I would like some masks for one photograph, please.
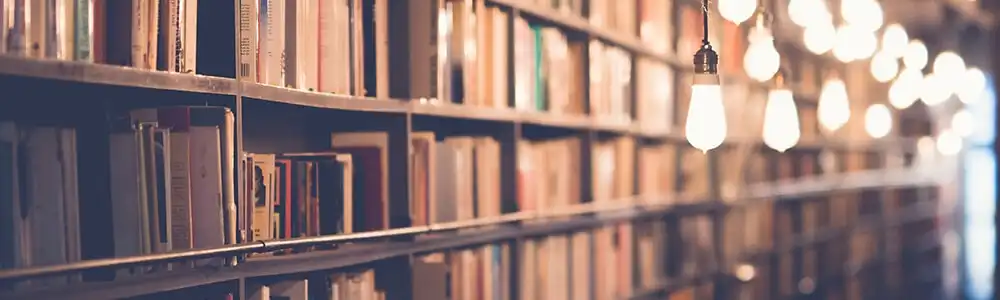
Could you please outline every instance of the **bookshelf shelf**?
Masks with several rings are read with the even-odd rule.
[[[810,180],[772,184],[767,188],[758,188],[767,192],[750,192],[745,196],[748,201],[729,203],[706,201],[688,204],[665,205],[652,203],[621,208],[599,209],[597,215],[529,224],[513,224],[495,223],[494,228],[476,228],[474,222],[465,227],[425,236],[418,236],[411,242],[382,242],[370,244],[343,244],[335,251],[320,251],[278,256],[252,257],[234,267],[207,267],[140,276],[121,281],[89,283],[39,291],[0,292],[0,299],[47,299],[57,295],[75,295],[79,299],[126,298],[163,291],[168,291],[245,279],[257,279],[357,266],[392,258],[427,254],[453,249],[463,249],[481,245],[562,234],[595,228],[608,224],[669,216],[678,217],[706,214],[731,209],[752,203],[756,200],[771,201],[810,201],[803,197],[826,191],[845,192],[890,186],[907,187],[932,186],[934,182],[909,173],[873,171],[857,175],[870,179],[845,181],[838,176],[829,176],[824,180]],[[0,281],[15,278],[34,277],[47,274],[61,274],[90,269],[132,265],[139,261],[148,264],[185,260],[227,253],[249,252],[295,248],[314,244],[287,240],[274,243],[262,242],[211,249],[153,255],[151,260],[140,257],[109,260],[116,262],[92,261],[72,265],[5,271],[0,270]],[[944,214],[931,211],[929,205],[921,205],[907,209],[896,218],[886,219],[876,217],[860,220],[846,228],[836,228],[811,234],[793,237],[790,242],[765,249],[748,251],[743,254],[747,261],[828,241],[853,231],[897,227],[907,223],[931,219]],[[399,230],[413,233],[432,232],[428,230]],[[667,289],[682,283],[673,282],[660,288]],[[699,275],[690,280],[699,280],[707,275]],[[642,295],[662,293],[662,291],[647,292]]]
[[[177,91],[197,93],[227,95],[236,95],[236,80],[229,78],[146,70],[117,66],[80,62],[25,58],[0,54],[0,74],[23,77],[56,80],[81,83]]]
[[[258,100],[315,108],[332,109],[346,111],[391,113],[406,113],[408,109],[408,102],[396,100],[373,99],[373,98],[306,91],[255,83],[243,83],[243,96]]]

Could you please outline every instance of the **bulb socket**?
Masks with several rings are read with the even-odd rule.
[[[710,44],[706,43],[695,53],[693,61],[694,63],[694,72],[697,74],[717,74],[719,59],[718,55],[712,48]]]

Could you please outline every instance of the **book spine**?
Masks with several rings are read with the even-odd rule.
[[[4,51],[8,54],[15,55],[24,55],[26,46],[26,13],[25,0],[4,0],[2,7],[4,17],[4,24],[9,24],[1,29],[4,33],[3,46],[0,50]]]
[[[272,20],[271,19],[271,7],[274,0],[257,0],[256,23],[255,33],[257,37],[254,44],[257,50],[255,54],[256,60],[256,77],[261,83],[266,83],[269,78],[270,66],[269,62],[270,58],[270,52],[269,45]]]
[[[131,66],[143,69],[148,69],[151,67],[146,64],[148,51],[146,41],[147,37],[147,24],[145,20],[147,12],[144,8],[147,2],[146,0],[132,0],[131,9],[131,61]]]
[[[45,46],[45,8],[46,0],[26,0],[25,11],[26,46],[27,56],[34,58],[43,58]]]
[[[318,39],[318,49],[317,58],[319,66],[318,79],[319,86],[318,91],[323,92],[337,92],[336,87],[338,83],[336,77],[333,73],[338,69],[336,57],[337,40],[336,25],[336,11],[335,4],[331,1],[319,1],[317,5],[319,10],[317,27]]]
[[[146,59],[145,64],[150,69],[156,69],[157,65],[157,52],[159,48],[159,14],[160,0],[147,0],[145,9],[146,34],[145,43],[146,41]]]
[[[76,48],[76,37],[77,33],[76,26],[77,20],[76,4],[77,0],[50,0],[53,7],[51,15],[54,19],[53,25],[54,37],[53,35],[54,43],[52,48],[53,54],[51,57],[64,60],[74,60],[76,56],[75,54]]]
[[[258,24],[256,19],[258,11],[258,0],[239,0],[239,59],[238,72],[237,76],[241,79],[251,82],[257,82],[257,77],[258,73],[257,66],[258,61],[257,52],[258,52],[257,33]]]
[[[300,59],[299,63],[302,70],[300,82],[303,86],[299,88],[314,91],[318,91],[319,85],[319,34],[318,30],[319,14],[318,0],[301,0],[301,5],[298,12],[300,15],[297,42],[299,43]]]
[[[93,0],[76,0],[74,10],[74,29],[72,53],[74,60],[86,62],[92,62],[93,44]]]
[[[196,73],[197,37],[197,22],[198,0],[180,0],[180,21],[182,24],[178,26],[181,31],[179,38],[178,49],[180,57],[178,71],[188,73]]]
[[[268,76],[266,80],[266,84],[277,86],[284,86],[285,66],[284,58],[285,54],[285,1],[268,1],[267,16],[268,20],[267,41],[268,61],[267,59]]]

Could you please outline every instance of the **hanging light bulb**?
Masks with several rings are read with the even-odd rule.
[[[951,128],[954,132],[963,137],[967,137],[971,135],[974,131],[975,127],[974,117],[970,112],[963,108],[958,111],[952,116],[951,123]]]
[[[783,86],[783,76],[779,73],[775,80],[776,88],[769,92],[767,103],[765,107],[765,112],[763,124],[763,141],[769,147],[779,152],[783,152],[792,147],[798,142],[800,135],[798,114],[793,95],[791,91]]]
[[[769,29],[765,24],[767,21],[767,16],[762,6],[758,11],[756,18],[756,26],[751,29],[749,40],[750,44],[747,49],[743,62],[745,71],[748,76],[756,81],[763,82],[771,79],[778,70],[780,66],[780,55],[774,45],[774,39]]]
[[[986,87],[986,81],[985,74],[979,69],[974,67],[966,70],[962,77],[961,87],[957,93],[959,100],[967,104],[973,103],[979,100]]]
[[[883,50],[875,54],[870,61],[870,70],[874,78],[879,82],[887,82],[893,79],[897,75],[898,69],[898,64],[895,58],[894,58]]]
[[[949,129],[943,129],[939,134],[936,140],[936,145],[938,152],[944,155],[949,156],[957,154],[961,151],[963,142],[961,136]]]
[[[888,94],[888,98],[891,105],[897,109],[904,109],[909,107],[920,97],[919,88],[923,80],[923,76],[918,70],[906,68],[895,79],[890,87]]]
[[[926,104],[930,106],[935,106],[944,102],[952,95],[951,90],[947,85],[947,80],[937,73],[931,73],[926,75],[925,75],[920,85],[920,99]]]
[[[804,28],[803,36],[804,44],[809,51],[815,54],[823,54],[834,48],[837,40],[837,31],[830,21]]]
[[[906,67],[918,70],[921,70],[925,68],[928,60],[928,54],[926,46],[919,40],[914,40],[909,42],[903,56],[903,62]]]
[[[908,36],[906,30],[899,24],[895,23],[887,26],[883,34],[881,48],[882,46],[882,52],[884,52],[893,58],[901,58],[906,52],[908,41]]]
[[[867,109],[865,117],[865,128],[867,133],[873,138],[881,138],[887,135],[891,131],[892,125],[892,117],[891,112],[884,104],[873,104]]]
[[[736,24],[739,24],[749,19],[754,14],[757,4],[755,0],[718,0],[718,7],[720,15],[725,19]]]
[[[718,75],[718,56],[710,44],[708,38],[708,21],[709,13],[707,0],[702,0],[703,28],[703,39],[701,47],[694,56],[694,74],[688,113],[685,126],[685,132],[688,142],[694,147],[704,152],[717,147],[721,145],[725,138],[727,128],[724,108],[722,102],[722,93]]]
[[[850,105],[845,85],[843,81],[837,78],[832,78],[827,80],[822,88],[818,102],[817,108],[820,125],[830,132],[834,132],[846,124],[850,117]]]
[[[832,22],[832,16],[825,2],[821,0],[790,0],[788,8],[788,15],[792,22],[801,27],[807,28],[819,25],[827,24]]]

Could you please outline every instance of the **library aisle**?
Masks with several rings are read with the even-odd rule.
[[[996,104],[992,71],[992,15],[976,1],[837,0],[165,0],[0,0],[0,299],[506,300],[987,299],[995,255],[995,159],[991,154]]]

